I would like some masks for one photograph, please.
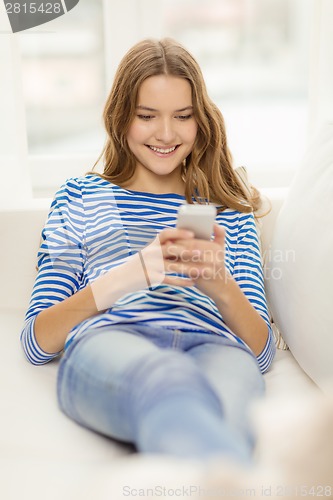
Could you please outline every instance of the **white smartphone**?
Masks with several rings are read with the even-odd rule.
[[[193,231],[196,238],[210,240],[213,233],[213,226],[217,212],[216,207],[210,204],[205,205],[197,204],[184,204],[179,207],[176,228],[187,229]]]

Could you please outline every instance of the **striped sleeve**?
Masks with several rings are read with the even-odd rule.
[[[264,373],[268,370],[274,358],[275,353],[276,351],[276,347],[274,341],[274,336],[273,338],[271,327],[269,327],[269,334],[267,340],[267,341],[263,350],[257,357],[257,359],[261,372]]]
[[[78,291],[82,283],[84,255],[84,223],[82,197],[79,184],[73,179],[66,182],[56,194],[51,206],[47,221],[42,232],[41,242],[37,258],[38,264],[38,273],[34,285],[20,338],[25,355],[30,362],[37,365],[44,364],[60,354],[58,353],[47,353],[40,348],[34,334],[34,323],[38,313],[54,304],[63,300]]]
[[[264,373],[269,369],[275,354],[275,344],[269,316],[264,287],[264,280],[259,242],[253,214],[241,214],[238,235],[237,249],[233,269],[233,277],[243,292],[250,302],[267,324],[268,336],[267,341],[263,350],[257,357],[260,369]]]
[[[41,365],[46,363],[50,361],[59,355],[61,351],[57,353],[48,353],[43,350],[38,344],[34,334],[34,325],[36,317],[34,315],[31,319],[26,322],[25,327],[22,332],[21,337],[22,346],[27,359],[34,365]]]

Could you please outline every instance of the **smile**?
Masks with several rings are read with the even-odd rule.
[[[153,151],[157,153],[164,154],[169,154],[173,152],[179,147],[178,145],[170,148],[165,149],[161,148],[159,148],[152,146],[148,145],[149,148]]]

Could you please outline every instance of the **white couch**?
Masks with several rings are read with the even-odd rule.
[[[40,232],[48,212],[50,199],[24,201],[20,205],[0,207],[0,223],[1,239],[0,254],[1,276],[0,307],[0,330],[2,351],[0,380],[1,386],[0,465],[0,498],[5,500],[18,499],[48,499],[58,498],[74,500],[104,498],[96,486],[113,480],[120,462],[130,475],[134,473],[129,455],[134,452],[131,448],[79,427],[59,411],[56,400],[56,383],[57,361],[38,367],[30,365],[25,359],[19,343],[19,336],[35,276],[36,254],[39,242]],[[287,397],[292,398],[319,390],[294,359],[290,351],[279,349],[271,369],[265,376],[267,387],[267,405]],[[272,203],[272,211],[263,220],[262,239],[264,252],[270,245],[277,216],[287,190],[277,190],[265,191]],[[106,496],[110,500],[116,500],[115,496]],[[126,498],[123,493],[119,498]]]

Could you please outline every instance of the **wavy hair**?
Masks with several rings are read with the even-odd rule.
[[[191,85],[193,113],[198,125],[197,136],[192,150],[182,167],[182,175],[185,185],[185,196],[188,203],[193,203],[193,199],[200,203],[213,202],[220,205],[219,211],[230,208],[245,212],[257,211],[261,203],[258,191],[254,188],[247,189],[239,178],[233,167],[232,157],[228,147],[224,120],[221,112],[209,97],[200,67],[191,54],[176,41],[167,38],[161,40],[147,39],[138,43],[129,50],[120,63],[110,92],[105,105],[103,116],[107,137],[104,149],[94,165],[93,170],[101,159],[103,159],[104,169],[102,174],[96,174],[117,185],[125,184],[133,176],[136,165],[136,158],[128,147],[127,134],[132,121],[135,115],[139,90],[142,83],[149,77],[160,75],[168,75],[186,79]]]

